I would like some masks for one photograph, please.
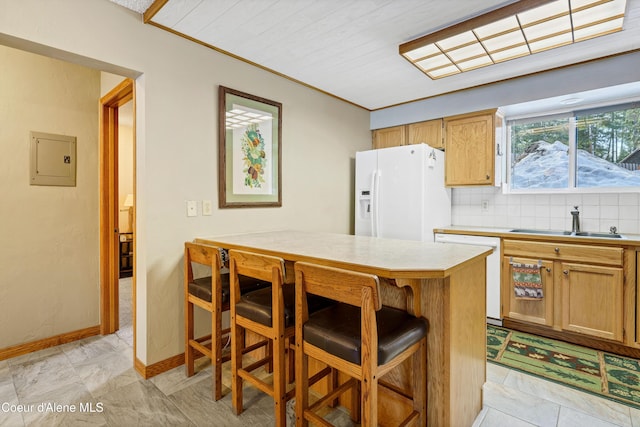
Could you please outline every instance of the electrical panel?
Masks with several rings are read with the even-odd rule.
[[[30,185],[56,186],[76,186],[76,137],[72,136],[65,136],[32,131],[30,134]]]

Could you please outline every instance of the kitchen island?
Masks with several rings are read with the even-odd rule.
[[[383,303],[426,318],[429,322],[427,350],[427,425],[432,426],[470,426],[482,408],[482,387],[485,381],[486,341],[485,306],[485,257],[491,253],[491,248],[465,245],[442,245],[412,241],[385,239],[338,234],[294,231],[264,232],[199,238],[195,240],[228,249],[240,249],[284,258],[286,265],[286,277],[291,280],[293,276],[293,264],[297,261],[304,261],[378,275],[382,284]],[[380,422],[392,426],[396,417],[402,417],[401,411],[410,409],[404,400],[385,401],[385,396],[396,396],[381,389]],[[408,376],[414,373],[410,368],[400,367],[385,378],[390,389],[402,393],[407,391]]]

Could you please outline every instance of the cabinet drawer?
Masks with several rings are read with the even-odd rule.
[[[591,246],[575,244],[555,243],[539,242],[515,240],[504,240],[503,245],[504,255],[509,256],[515,256],[538,257],[542,259],[574,261],[580,262],[602,264],[622,266],[623,261],[623,248],[609,247]]]

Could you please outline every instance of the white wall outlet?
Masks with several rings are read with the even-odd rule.
[[[197,216],[197,202],[195,201],[187,201],[187,216],[189,217],[193,217]]]
[[[487,200],[482,200],[481,203],[481,211],[486,212],[488,212],[489,208],[489,201]]]
[[[202,203],[202,215],[207,216],[213,215],[212,214],[212,201],[210,200],[203,200]]]

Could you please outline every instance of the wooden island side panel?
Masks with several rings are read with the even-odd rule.
[[[428,426],[471,426],[482,408],[482,387],[486,379],[486,290],[485,286],[486,262],[482,259],[465,266],[444,279],[424,279],[421,298],[423,315],[429,320],[427,373],[428,371]]]

